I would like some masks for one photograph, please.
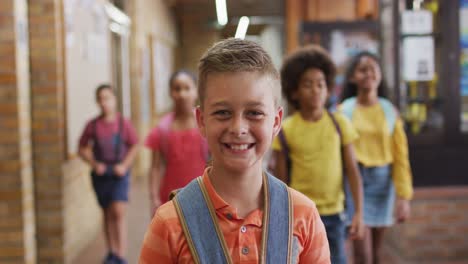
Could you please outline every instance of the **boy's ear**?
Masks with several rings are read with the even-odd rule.
[[[203,137],[206,137],[205,126],[205,122],[203,112],[200,106],[197,106],[196,109],[196,118],[198,127],[200,132]]]
[[[279,106],[276,111],[273,130],[274,134],[275,137],[279,132],[281,128],[282,123],[282,119],[284,111],[282,106]]]

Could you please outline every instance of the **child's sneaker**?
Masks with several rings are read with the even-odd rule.
[[[112,252],[109,252],[103,262],[103,264],[113,264],[114,262],[114,256]]]
[[[128,264],[126,260],[116,255],[114,255],[114,262],[112,263],[119,264]]]

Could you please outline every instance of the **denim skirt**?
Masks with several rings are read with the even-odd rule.
[[[365,225],[369,227],[385,227],[393,225],[394,221],[394,216],[395,198],[396,196],[391,174],[391,165],[387,165],[378,167],[366,167],[359,163],[359,167],[362,178],[363,186],[364,199],[363,216]],[[347,183],[346,198],[347,225],[351,223],[352,216],[354,213],[354,206],[351,193]]]

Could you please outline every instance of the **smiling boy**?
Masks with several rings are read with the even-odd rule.
[[[263,171],[264,156],[280,128],[283,111],[279,103],[281,97],[279,75],[267,53],[255,42],[237,39],[228,39],[215,44],[205,53],[199,62],[199,96],[201,104],[196,113],[200,132],[206,137],[212,157],[212,166],[206,169],[204,175],[195,180],[178,192],[174,199],[158,209],[145,237],[139,263],[331,263],[325,230],[314,203],[309,199]]]

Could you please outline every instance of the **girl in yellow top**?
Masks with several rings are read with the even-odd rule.
[[[345,78],[345,83],[343,93],[343,101],[341,109],[351,120],[360,137],[354,143],[357,158],[363,179],[364,189],[364,220],[366,227],[364,239],[354,242],[354,254],[356,263],[379,263],[379,253],[382,243],[385,229],[393,224],[395,215],[397,222],[403,222],[408,218],[410,211],[409,201],[412,197],[413,192],[411,171],[408,156],[408,145],[402,121],[395,107],[385,98],[386,87],[379,64],[378,57],[368,52],[364,52],[357,55],[351,63]]]

